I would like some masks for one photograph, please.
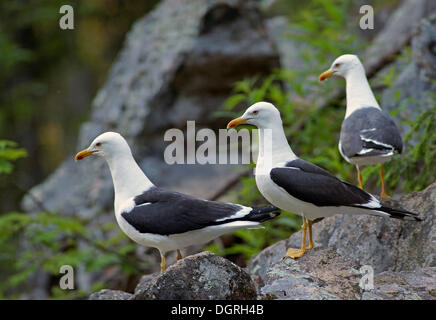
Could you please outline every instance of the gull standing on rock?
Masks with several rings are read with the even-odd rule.
[[[382,111],[371,89],[367,80],[364,68],[358,57],[350,54],[346,54],[339,57],[334,61],[330,69],[324,72],[319,76],[319,80],[322,81],[334,75],[345,77],[346,83],[346,111],[345,118],[342,124],[339,143],[339,150],[343,158],[348,162],[355,165],[357,169],[359,186],[363,189],[363,186],[360,168],[366,165],[373,165],[381,163],[380,173],[382,190],[381,196],[389,197],[386,193],[385,189],[384,172],[384,167],[383,163],[391,159],[395,153],[401,153],[403,146],[401,137],[399,131],[392,118]]]
[[[161,273],[166,269],[165,253],[172,250],[177,250],[177,260],[182,258],[179,248],[206,243],[226,233],[245,228],[261,228],[260,223],[273,218],[280,214],[275,206],[268,206],[255,208],[234,204],[203,200],[176,192],[165,190],[155,186],[147,177],[137,164],[126,141],[120,134],[113,132],[106,132],[95,138],[88,148],[78,153],[75,157],[76,162],[92,155],[102,156],[108,163],[113,182],[115,195],[114,204],[116,220],[123,232],[132,240],[142,245],[158,248],[161,256]]]
[[[319,218],[332,216],[336,214],[347,214],[351,215],[366,214],[401,219],[420,220],[415,213],[382,205],[380,201],[372,195],[353,185],[342,181],[323,169],[311,163],[298,158],[289,145],[284,132],[280,113],[271,103],[259,102],[249,107],[242,116],[228,123],[227,128],[232,128],[244,123],[258,127],[259,135],[259,153],[256,165],[255,178],[257,186],[262,195],[272,204],[286,211],[292,212],[303,217],[302,233],[302,245],[300,249],[287,249],[286,257],[297,258],[303,256],[306,251],[314,246],[312,238],[312,221]],[[306,247],[306,229],[309,234],[309,247]]]

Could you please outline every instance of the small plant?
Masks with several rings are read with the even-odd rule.
[[[0,215],[0,246],[2,254],[0,260],[3,265],[7,264],[13,270],[8,270],[9,276],[0,283],[0,296],[19,294],[21,285],[25,285],[26,281],[38,274],[38,272],[45,272],[54,277],[59,277],[59,270],[62,265],[70,265],[75,270],[82,267],[87,272],[98,271],[110,266],[119,266],[124,275],[131,275],[144,270],[144,264],[137,260],[134,254],[136,245],[128,240],[121,232],[104,240],[91,236],[87,222],[74,217],[65,217],[49,212],[41,212],[34,214],[27,214],[15,212]],[[71,298],[83,298],[89,293],[78,290],[72,292],[60,290],[58,284],[54,283],[51,289],[57,298],[67,295]],[[116,226],[109,224],[100,229],[110,231]]]
[[[26,150],[19,148],[15,142],[7,140],[0,140],[0,174],[8,174],[12,172],[14,167],[13,162],[20,158],[28,156]]]

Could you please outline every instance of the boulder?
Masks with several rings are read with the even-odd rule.
[[[204,252],[183,259],[172,265],[163,273],[156,276],[147,276],[141,280],[135,290],[135,294],[132,298],[138,300],[160,299],[169,300],[181,299],[196,300],[236,300],[255,299],[257,295],[255,287],[249,275],[242,269],[228,260],[209,252]]]

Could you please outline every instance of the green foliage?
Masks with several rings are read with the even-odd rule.
[[[79,266],[88,272],[101,270],[109,266],[118,266],[125,275],[135,274],[144,270],[144,263],[140,263],[134,256],[135,245],[120,232],[101,241],[91,234],[92,228],[88,226],[88,222],[74,217],[65,217],[49,212],[42,212],[35,214],[27,214],[12,212],[0,216],[0,246],[3,254],[0,258],[0,265],[9,264],[13,270],[6,280],[0,282],[0,295],[6,295],[9,291],[13,293],[39,270],[48,273],[54,277],[58,277],[61,265],[71,265],[76,271]],[[70,292],[58,289],[58,283],[54,283],[52,290],[55,298],[78,298],[83,297],[87,293],[78,291]]]
[[[11,212],[0,215],[0,297],[13,298],[21,292],[29,279],[36,276],[36,271],[45,272],[54,277],[58,277],[61,265],[71,265],[76,271],[79,266],[88,272],[101,270],[110,266],[117,266],[126,275],[136,274],[145,268],[145,264],[138,261],[135,257],[134,252],[136,245],[127,239],[122,232],[113,232],[115,225],[110,224],[99,227],[99,237],[89,231],[95,229],[89,226],[89,221],[83,220],[76,217],[68,217],[49,212],[41,212],[33,214]],[[6,140],[0,140],[0,174],[11,173],[13,169],[13,162],[27,155],[25,150],[17,147],[17,143]],[[53,298],[84,298],[88,293],[78,290],[72,292],[59,289],[56,282],[51,289]],[[95,287],[102,286],[97,283]]]
[[[12,172],[13,166],[12,162],[16,160],[27,156],[27,152],[22,148],[18,148],[16,143],[12,141],[4,140],[0,140],[0,174],[8,174]]]
[[[136,1],[132,0],[115,0],[111,1],[89,0],[85,1],[73,0],[28,0],[26,1],[0,1],[0,136],[17,141],[29,150],[29,156],[18,164],[11,176],[0,181],[0,211],[7,211],[17,206],[24,194],[23,190],[39,182],[56,168],[63,159],[74,151],[79,126],[88,118],[91,99],[106,78],[110,67],[123,42],[126,33],[134,22],[154,7],[159,0]],[[59,26],[60,7],[67,4],[74,8],[75,30],[61,30]],[[5,181],[19,181],[20,188],[12,188]]]

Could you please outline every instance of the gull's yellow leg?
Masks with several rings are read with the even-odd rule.
[[[166,259],[164,255],[164,254],[161,253],[161,273],[163,273],[166,269]]]
[[[384,167],[382,163],[380,170],[381,182],[382,190],[380,196],[384,197],[391,198],[388,194],[386,194],[385,190],[384,173]]]
[[[181,253],[179,249],[177,249],[177,260],[181,260],[183,258]]]
[[[287,250],[285,257],[289,257],[294,259],[299,258],[303,256],[306,250],[305,245],[306,239],[306,235],[307,223],[305,218],[303,216],[302,235],[302,244],[301,249],[291,249],[291,248]]]
[[[309,247],[305,249],[309,250],[313,248],[314,246],[313,240],[312,237],[312,221],[311,221],[307,219],[308,230],[309,236]]]
[[[363,185],[361,172],[359,166],[356,166],[357,170],[358,176],[359,187],[363,190]]]

